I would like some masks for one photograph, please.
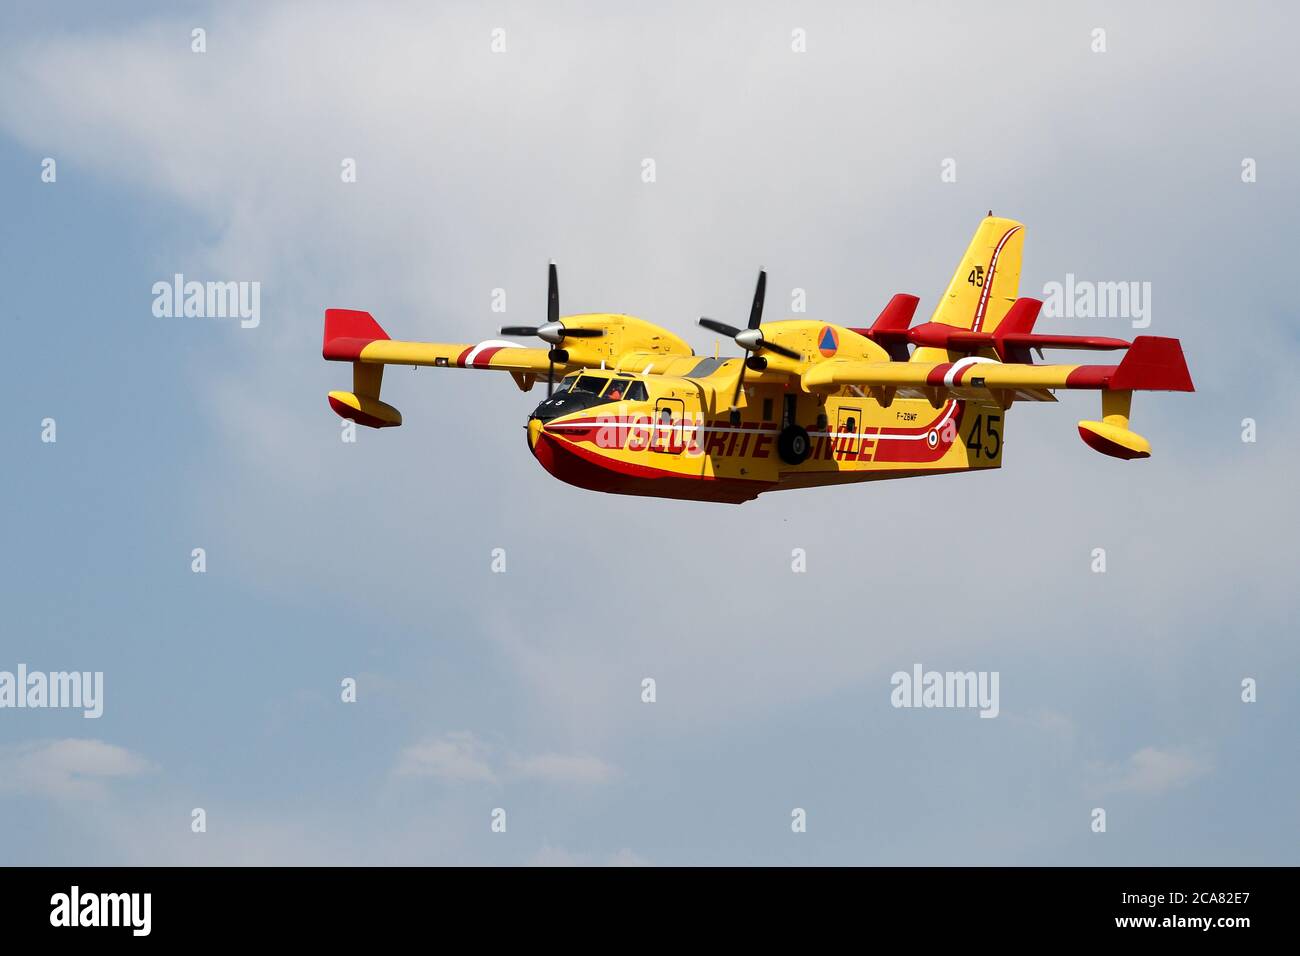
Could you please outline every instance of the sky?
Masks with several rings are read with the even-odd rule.
[[[1295,561],[1297,332],[1293,284],[1300,89],[1291,42],[1298,16],[1284,3],[895,4],[151,3],[10,3],[0,10],[0,313],[8,347],[0,566],[0,670],[103,672],[103,711],[0,708],[0,864],[915,865],[1295,864],[1300,844]],[[716,345],[696,317],[744,318],[757,268],[769,270],[769,319],[805,290],[808,319],[866,325],[896,291],[917,294],[927,317],[987,210],[1027,224],[1021,294],[1066,280],[1150,283],[1150,327],[1114,317],[1041,319],[1043,333],[1178,336],[1198,391],[1136,395],[1132,426],[1152,441],[1152,459],[1126,463],[1095,454],[1077,438],[1076,420],[1097,417],[1095,394],[1011,409],[1001,471],[768,494],[740,507],[592,494],[555,481],[530,457],[521,425],[539,398],[490,373],[390,368],[383,389],[405,423],[346,442],[324,394],[348,386],[350,370],[319,356],[324,308],[368,309],[395,338],[472,343],[544,317],[546,261],[558,262],[562,312],[627,311],[680,333],[703,355]],[[891,674],[923,668],[999,674],[1000,713],[891,706]],[[260,320],[155,316],[152,287],[175,276],[260,284]]]

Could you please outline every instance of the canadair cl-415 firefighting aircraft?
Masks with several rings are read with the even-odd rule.
[[[599,313],[560,317],[556,268],[550,267],[547,323],[501,328],[502,336],[539,338],[547,347],[531,348],[496,339],[468,345],[393,341],[368,312],[330,308],[325,314],[323,358],[353,363],[353,389],[328,393],[330,405],[342,417],[373,428],[401,425],[401,413],[378,398],[385,364],[505,371],[524,392],[543,379],[548,393],[526,422],[528,447],[551,475],[581,488],[623,494],[741,503],[767,491],[998,468],[1002,461],[1007,413],[1015,402],[1054,402],[1056,388],[1100,391],[1101,419],[1078,422],[1079,435],[1095,451],[1121,459],[1148,458],[1150,443],[1128,427],[1132,392],[1194,390],[1178,339],[1147,336],[1125,339],[1033,333],[1042,301],[1018,296],[1024,229],[1020,223],[991,215],[982,221],[929,323],[911,325],[919,299],[896,294],[869,328],[856,328],[801,319],[763,323],[766,275],[760,272],[748,324],[742,328],[702,317],[699,325],[734,340],[743,357],[700,357],[675,334],[630,315]],[[1030,350],[1126,350],[1118,365],[1034,364]]]

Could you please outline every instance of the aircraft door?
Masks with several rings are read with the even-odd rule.
[[[686,423],[685,406],[683,399],[661,398],[656,401],[655,410],[653,448],[676,451],[681,451],[691,436],[683,430]]]
[[[839,460],[857,459],[860,449],[861,424],[862,418],[860,409],[842,406],[838,409],[837,416],[836,435],[834,440],[835,458]]]

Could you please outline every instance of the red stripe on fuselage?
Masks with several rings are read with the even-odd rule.
[[[930,422],[922,426],[904,428],[884,429],[879,436],[872,436],[878,443],[872,460],[877,463],[888,462],[928,463],[938,461],[958,438],[965,403],[953,400],[948,402]],[[935,433],[935,443],[932,447],[928,439],[931,432]],[[951,438],[944,437],[950,430]]]
[[[620,494],[739,503],[753,499],[760,493],[776,486],[775,482],[744,479],[718,478],[704,475],[689,476],[605,457],[542,431],[533,449],[534,455],[548,472],[562,481],[586,489]]]
[[[1003,248],[1011,236],[1022,227],[1018,225],[1009,229],[999,241],[991,258],[988,271],[981,289],[981,293],[972,322],[971,330],[977,332],[981,330],[987,307],[987,303],[990,296],[997,263]]]

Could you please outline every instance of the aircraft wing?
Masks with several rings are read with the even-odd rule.
[[[873,362],[856,360],[827,360],[811,366],[801,377],[807,391],[826,392],[845,386],[871,387],[927,394],[939,390],[961,397],[988,396],[995,392],[1028,400],[1053,401],[1050,389],[1153,390],[1190,391],[1194,389],[1178,339],[1138,336],[1119,365],[1088,365],[1003,363],[984,357],[969,357],[946,363],[920,363],[908,361]]]
[[[328,394],[329,404],[341,417],[375,428],[401,425],[401,413],[379,399],[384,365],[400,365],[460,368],[493,369],[510,372],[520,390],[528,391],[536,381],[552,373],[548,349],[519,347],[511,342],[493,340],[472,344],[429,343],[392,340],[368,312],[342,309],[327,309],[325,315],[322,355],[326,360],[351,362],[353,367],[353,388],[351,392],[333,391]],[[558,377],[568,370],[569,365],[556,364],[553,374]]]
[[[430,343],[392,340],[367,311],[328,309],[325,316],[325,329],[322,355],[328,360],[379,364],[490,369],[546,375],[549,364],[547,349],[525,348],[507,341],[491,340],[475,344]]]

